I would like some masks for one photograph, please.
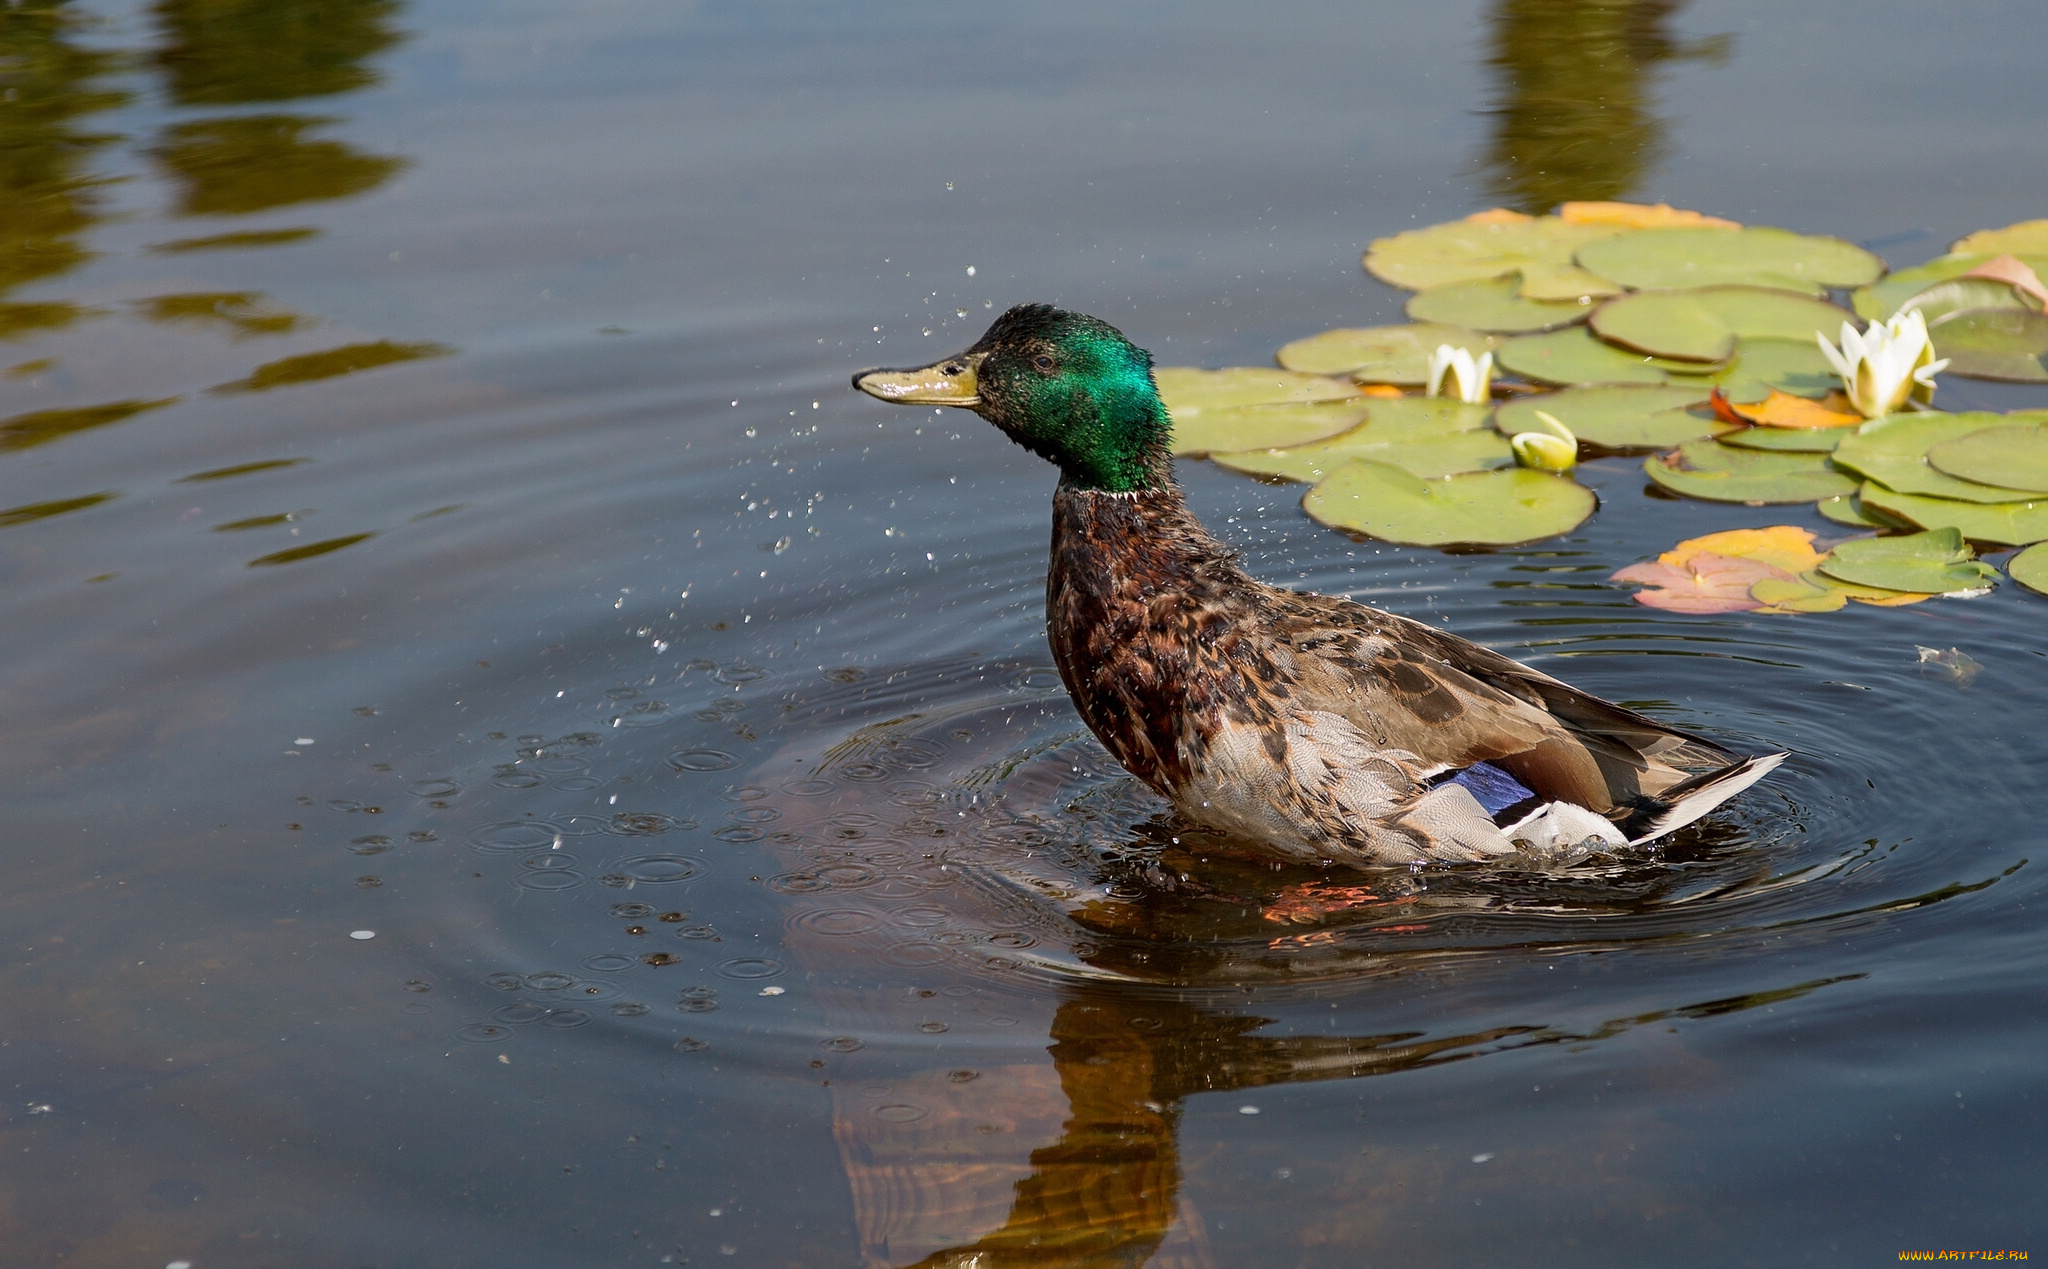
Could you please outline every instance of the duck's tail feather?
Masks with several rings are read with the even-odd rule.
[[[1692,777],[1653,796],[1641,797],[1616,824],[1633,845],[1645,844],[1701,818],[1721,804],[1757,782],[1781,764],[1788,754],[1780,752],[1747,758],[1716,770]]]

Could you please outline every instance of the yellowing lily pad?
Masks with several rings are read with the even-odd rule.
[[[1931,323],[1928,331],[1937,356],[1949,359],[1948,374],[2012,382],[2048,382],[2048,314],[2016,308],[1977,308],[1952,312]]]
[[[1616,226],[1600,224],[1570,224],[1557,217],[1518,217],[1512,214],[1484,213],[1463,220],[1410,231],[1372,242],[1363,265],[1376,278],[1402,288],[1419,290],[1451,283],[1500,277],[1512,273],[1520,274],[1519,296],[1532,300],[1571,300],[1619,293],[1621,287],[1573,263],[1573,253],[1588,244],[1617,234]]]
[[[1926,412],[1891,415],[1869,421],[1847,434],[1833,452],[1834,465],[1854,471],[1896,492],[1982,503],[2009,502],[2020,496],[2011,490],[1965,481],[1931,468],[1924,457],[1932,446],[2011,422],[2007,416],[1984,412],[1950,414]]]
[[[1954,527],[1969,541],[1998,545],[2015,546],[2048,540],[2048,499],[1984,504],[1895,492],[1874,483],[1865,483],[1858,493],[1863,506],[1925,529]]]
[[[1806,502],[1854,490],[1857,482],[1828,466],[1823,455],[1738,449],[1707,439],[1686,442],[1674,453],[1645,459],[1644,472],[1657,484],[1676,493],[1706,500],[1755,504]]]
[[[1609,225],[1624,229],[1700,227],[1734,230],[1742,228],[1739,222],[1711,216],[1692,210],[1674,208],[1668,204],[1649,205],[1614,201],[1566,201],[1558,209],[1559,218],[1570,224]]]
[[[1884,273],[1884,263],[1872,253],[1837,238],[1792,233],[1782,229],[1759,227],[1732,231],[1712,229],[1652,229],[1610,238],[1582,246],[1575,257],[1582,266],[1632,289],[1682,289],[1725,284],[1780,288],[1817,296],[1830,288],[1860,286],[1874,281]]]
[[[2048,493],[2048,425],[2033,423],[2010,423],[1991,427],[1936,444],[1927,451],[1927,463],[1936,470],[1959,479],[2029,493]]]
[[[2031,254],[2048,256],[2048,219],[2037,219],[2017,223],[1998,229],[1981,230],[1966,236],[1952,245],[1950,253],[1974,253],[1993,255],[2008,253],[2023,256]]]
[[[1304,496],[1303,507],[1318,522],[1396,543],[1435,546],[1462,544],[1506,546],[1540,540],[1570,531],[1591,515],[1597,504],[1593,493],[1568,478],[1525,468],[1466,473],[1439,480],[1424,480],[1386,463],[1353,460],[1331,474]]]
[[[1431,287],[1410,298],[1406,306],[1407,315],[1416,321],[1446,324],[1482,331],[1509,334],[1546,331],[1583,322],[1593,309],[1576,301],[1538,301],[1521,298],[1519,278],[1512,276],[1455,282]]]
[[[1496,413],[1495,428],[1505,435],[1545,430],[1534,414],[1540,410],[1560,420],[1581,442],[1610,452],[1661,451],[1698,437],[1715,435],[1733,426],[1707,415],[1690,413],[1688,408],[1702,403],[1702,393],[1696,388],[1643,385],[1578,387],[1539,396],[1519,398],[1501,405]]]
[[[1464,327],[1432,323],[1417,323],[1376,327],[1335,329],[1287,344],[1278,351],[1279,364],[1291,370],[1320,375],[1345,375],[1362,382],[1417,385],[1427,382],[1429,357],[1441,344],[1469,350],[1475,357],[1498,346],[1497,337]]]
[[[1331,437],[1355,428],[1367,415],[1367,398],[1338,402],[1247,405],[1205,409],[1169,409],[1172,425],[1172,452],[1177,455],[1197,455],[1259,447],[1292,446]]]
[[[1861,415],[1836,407],[1848,403],[1836,393],[1826,401],[1815,401],[1809,398],[1772,390],[1765,400],[1733,411],[1740,417],[1762,427],[1795,430],[1820,430],[1845,428],[1858,425],[1864,421]],[[1773,447],[1759,444],[1759,448]]]
[[[1721,363],[1733,355],[1738,337],[1812,341],[1816,331],[1833,336],[1851,313],[1804,293],[1753,286],[1723,285],[1679,291],[1643,291],[1611,299],[1598,307],[1591,318],[1592,329],[1606,340],[1646,354],[1688,361]]]
[[[1774,526],[1763,529],[1736,529],[1682,541],[1653,560],[1629,566],[1612,575],[1611,580],[1633,582],[1652,588],[1634,595],[1644,605],[1673,611],[1696,612],[1750,611],[1772,602],[1752,595],[1752,587],[1767,580],[1790,581],[1795,574],[1816,564],[1822,556],[1812,548],[1813,533],[1795,526]]]
[[[1909,535],[1853,539],[1840,543],[1815,567],[1826,576],[1853,584],[1917,593],[1950,593],[1981,588],[1996,582],[1997,570],[1977,560],[1958,529],[1947,527]]]
[[[1351,460],[1365,459],[1395,466],[1426,480],[1510,465],[1515,461],[1508,441],[1489,429],[1390,439],[1371,422],[1342,435],[1314,444],[1211,456],[1218,465],[1249,474],[1311,482],[1320,481]]]
[[[1520,336],[1504,341],[1496,355],[1501,368],[1540,382],[1563,385],[1584,384],[1662,384],[1674,369],[1699,371],[1699,364],[1659,358],[1624,350],[1601,340],[1588,329],[1575,327],[1546,333]]]
[[[2007,562],[2007,574],[2018,584],[2037,593],[2048,595],[2048,545],[2034,545],[2020,552]]]
[[[1720,433],[1717,438],[1721,443],[1739,448],[1781,452],[1825,454],[1834,450],[1845,434],[1845,430],[1805,430],[1774,427],[1752,427]]]
[[[1261,367],[1237,367],[1214,370],[1185,367],[1159,367],[1152,372],[1160,395],[1170,412],[1189,411],[1241,406],[1350,400],[1361,395],[1357,386],[1347,381],[1316,374]]]

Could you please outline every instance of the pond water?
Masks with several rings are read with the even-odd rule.
[[[1861,1264],[1911,1248],[2035,1248],[2043,1207],[2042,829],[2048,602],[2007,585],[1984,599],[1798,618],[1654,613],[1603,579],[1686,535],[1818,516],[1650,498],[1636,459],[1587,466],[1603,509],[1566,539],[1479,555],[1363,544],[1308,522],[1290,489],[1183,462],[1192,504],[1263,579],[1380,602],[1744,750],[1791,749],[1780,774],[1658,850],[1595,868],[1278,873],[1209,853],[1084,735],[1043,645],[1042,586],[1052,471],[969,415],[892,411],[849,390],[849,371],[952,352],[1009,303],[1048,299],[1110,319],[1167,364],[1262,364],[1288,338],[1396,318],[1401,298],[1358,270],[1368,240],[1493,204],[1626,195],[1859,240],[1908,265],[1968,231],[2044,214],[2040,6],[1812,3],[1520,0],[1430,5],[561,3],[418,0],[52,0],[0,9],[0,336],[6,953],[0,1236],[8,1264],[253,1266],[978,1265],[1330,1266],[1390,1262]],[[2043,394],[1956,382],[1946,407],[2044,405]],[[1919,660],[1916,647],[1959,648],[1982,667],[1971,679]]]

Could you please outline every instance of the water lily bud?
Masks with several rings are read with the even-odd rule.
[[[1577,447],[1575,443],[1544,432],[1523,432],[1510,437],[1510,445],[1518,464],[1524,467],[1561,473],[1573,469],[1577,459]]]

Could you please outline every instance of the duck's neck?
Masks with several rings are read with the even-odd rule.
[[[1053,500],[1052,569],[1086,590],[1139,580],[1146,586],[1181,585],[1193,572],[1230,561],[1235,555],[1210,535],[1189,509],[1181,490],[1168,471],[1147,486],[1122,492],[1088,487],[1068,477],[1062,480]]]

